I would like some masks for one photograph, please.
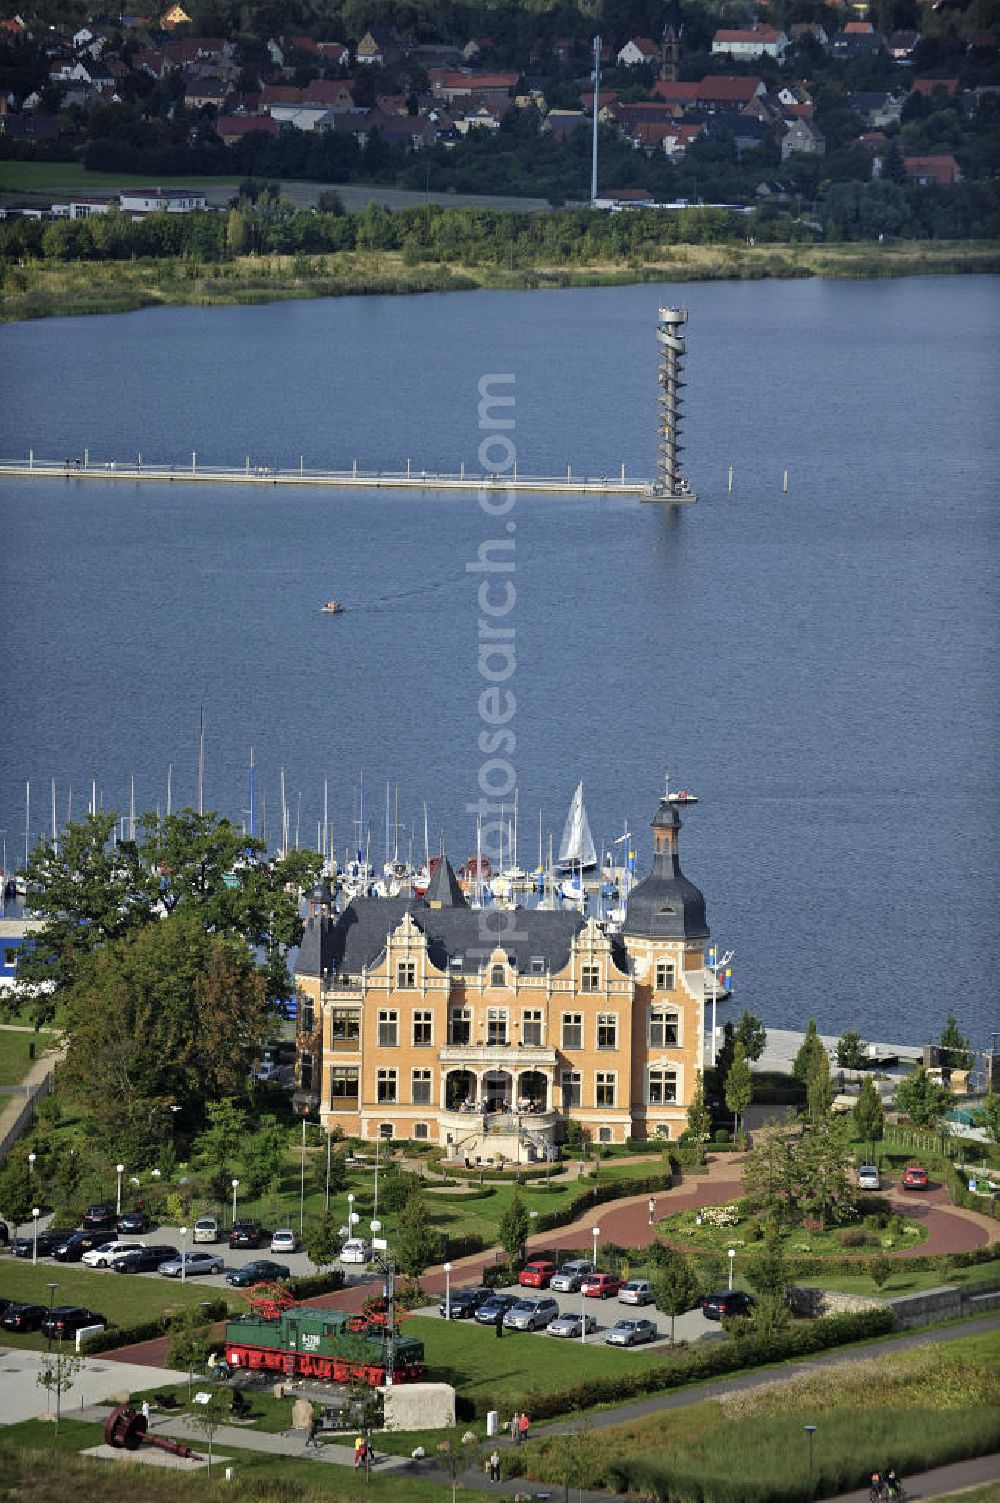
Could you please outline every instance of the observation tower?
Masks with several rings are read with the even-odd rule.
[[[679,458],[683,447],[679,442],[682,423],[681,408],[683,399],[681,394],[686,383],[682,378],[682,366],[685,353],[684,326],[688,318],[687,308],[659,308],[657,334],[659,348],[658,453],[654,493],[657,498],[674,504],[693,503],[698,497],[682,473]]]

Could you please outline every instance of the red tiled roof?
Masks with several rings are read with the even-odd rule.
[[[671,82],[659,79],[653,86],[652,93],[659,98],[667,102],[683,104],[693,104],[699,96],[700,84],[692,82]]]
[[[846,23],[843,29],[843,35],[870,35],[874,34],[874,25],[869,21],[854,20]]]
[[[930,177],[936,184],[945,186],[956,182],[959,177],[958,165],[954,157],[949,154],[926,156],[904,157],[904,167],[908,176]]]
[[[697,98],[729,103],[748,103],[757,93],[761,86],[761,79],[756,76],[743,77],[723,75],[709,75],[702,79],[698,87]]]
[[[762,44],[772,44],[780,40],[784,34],[780,31],[773,27],[765,25],[749,29],[721,29],[716,31],[713,38],[713,42],[758,42]]]
[[[950,97],[956,92],[958,87],[958,80],[953,78],[949,79],[919,78],[912,81],[911,88],[911,93],[924,95],[930,97],[936,89],[943,88]]]
[[[217,134],[221,137],[243,137],[258,131],[273,136],[277,136],[279,132],[278,124],[271,116],[221,116],[216,123]]]

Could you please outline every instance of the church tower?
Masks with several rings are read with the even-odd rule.
[[[676,83],[679,79],[681,42],[683,29],[683,20],[680,8],[679,0],[671,0],[661,37],[661,58],[659,72],[659,79]]]

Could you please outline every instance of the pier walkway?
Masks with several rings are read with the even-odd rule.
[[[518,474],[516,464],[510,473],[466,473],[464,465],[456,472],[419,468],[408,461],[405,470],[363,470],[355,461],[348,470],[325,470],[306,468],[302,460],[297,468],[286,469],[254,463],[249,456],[242,467],[203,465],[193,453],[189,464],[150,464],[140,456],[123,462],[116,459],[95,461],[86,452],[82,459],[42,460],[30,454],[27,460],[0,460],[0,478],[86,480],[227,485],[320,487],[334,489],[389,489],[429,492],[544,494],[573,499],[581,496],[636,497],[648,501],[666,500],[673,504],[691,504],[696,498],[693,492],[675,497],[660,496],[652,480],[627,477],[624,463],[617,474],[575,475],[570,465],[563,476],[538,476]]]

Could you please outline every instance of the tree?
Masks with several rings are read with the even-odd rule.
[[[871,1259],[869,1266],[869,1274],[878,1292],[880,1292],[894,1272],[894,1262],[887,1253],[882,1252]]]
[[[856,1217],[858,1192],[850,1171],[851,1156],[848,1122],[828,1117],[822,1124],[808,1126],[794,1152],[792,1165],[793,1195],[803,1215],[816,1219],[823,1225],[848,1221]]]
[[[671,1319],[671,1344],[674,1340],[676,1316],[693,1308],[700,1292],[700,1280],[691,1262],[680,1250],[668,1249],[669,1256],[661,1260],[651,1278],[656,1306]]]
[[[417,1189],[410,1195],[400,1215],[395,1245],[397,1258],[402,1271],[410,1277],[419,1278],[430,1263],[435,1261],[440,1251],[440,1236],[433,1226],[428,1208],[421,1190]]]
[[[813,1124],[819,1124],[828,1116],[834,1099],[834,1088],[827,1054],[825,1049],[813,1050],[806,1083],[808,1112]]]
[[[944,1068],[952,1070],[971,1070],[975,1063],[975,1052],[968,1037],[961,1032],[955,1014],[949,1011],[938,1041],[941,1064]]]
[[[305,1249],[311,1261],[318,1267],[326,1266],[336,1261],[343,1241],[342,1230],[338,1223],[339,1219],[333,1212],[327,1212],[321,1217],[313,1217],[306,1221],[304,1240]]]
[[[687,1131],[696,1142],[704,1142],[708,1140],[711,1130],[711,1115],[705,1099],[704,1076],[703,1071],[698,1071],[692,1100],[687,1111]]]
[[[57,1435],[61,1416],[61,1402],[63,1394],[71,1389],[84,1364],[84,1359],[73,1353],[63,1351],[60,1342],[56,1351],[47,1353],[43,1365],[36,1378],[38,1385],[44,1387],[50,1395],[54,1393],[56,1398],[55,1430]]]
[[[772,1298],[784,1304],[792,1281],[787,1267],[782,1240],[777,1226],[772,1222],[767,1229],[763,1246],[751,1256],[746,1271],[747,1282],[760,1295]]]
[[[796,1212],[794,1193],[794,1146],[788,1136],[786,1129],[776,1124],[768,1124],[755,1134],[754,1146],[748,1154],[743,1173],[743,1190],[752,1207],[770,1222],[791,1222]]]
[[[883,1138],[885,1120],[884,1109],[874,1081],[870,1076],[866,1076],[862,1082],[858,1099],[853,1110],[856,1136],[870,1147]]]
[[[896,1088],[895,1098],[897,1110],[917,1126],[934,1129],[953,1103],[954,1098],[948,1088],[940,1085],[929,1076],[924,1065],[920,1064],[911,1074],[903,1079]]]
[[[758,1061],[766,1049],[767,1033],[763,1022],[745,1008],[737,1024],[734,1036],[735,1042],[742,1044],[747,1061]]]
[[[174,1368],[187,1369],[190,1401],[194,1370],[205,1370],[212,1345],[210,1327],[196,1307],[191,1307],[172,1320],[170,1327],[171,1334],[166,1353],[167,1365]]]
[[[738,1138],[740,1129],[740,1117],[752,1100],[752,1081],[750,1069],[741,1043],[737,1041],[734,1046],[733,1060],[725,1081],[725,1103],[734,1116],[734,1131]]]
[[[989,1139],[993,1144],[1000,1144],[1000,1094],[991,1091],[985,1096],[981,1108],[973,1114],[973,1125],[982,1129],[986,1132]]]
[[[231,1414],[231,1400],[229,1390],[224,1387],[211,1392],[207,1403],[192,1405],[188,1417],[193,1424],[205,1434],[208,1446],[208,1471],[210,1476],[213,1460],[213,1447],[214,1437],[220,1427],[227,1423]]]
[[[815,1019],[810,1018],[807,1025],[807,1029],[801,1045],[793,1061],[792,1074],[805,1085],[808,1079],[810,1064],[816,1052],[824,1049],[819,1038]]]
[[[32,1207],[35,1203],[33,1197],[35,1192],[27,1157],[18,1150],[10,1155],[0,1171],[0,1209],[16,1228],[28,1221]]]
[[[205,1109],[208,1124],[192,1145],[193,1156],[211,1172],[222,1194],[230,1178],[247,1133],[247,1112],[234,1098],[228,1097],[220,1100],[208,1102]]]
[[[843,1069],[862,1070],[867,1062],[867,1043],[857,1031],[846,1031],[838,1040],[836,1047],[836,1056],[838,1066]]]
[[[287,1138],[287,1131],[272,1113],[261,1117],[256,1130],[244,1141],[241,1159],[243,1174],[249,1193],[254,1196],[259,1196],[267,1190],[278,1186]]]
[[[500,1242],[508,1256],[513,1261],[522,1256],[529,1228],[529,1214],[520,1193],[515,1189],[509,1206],[501,1215],[498,1227]]]

